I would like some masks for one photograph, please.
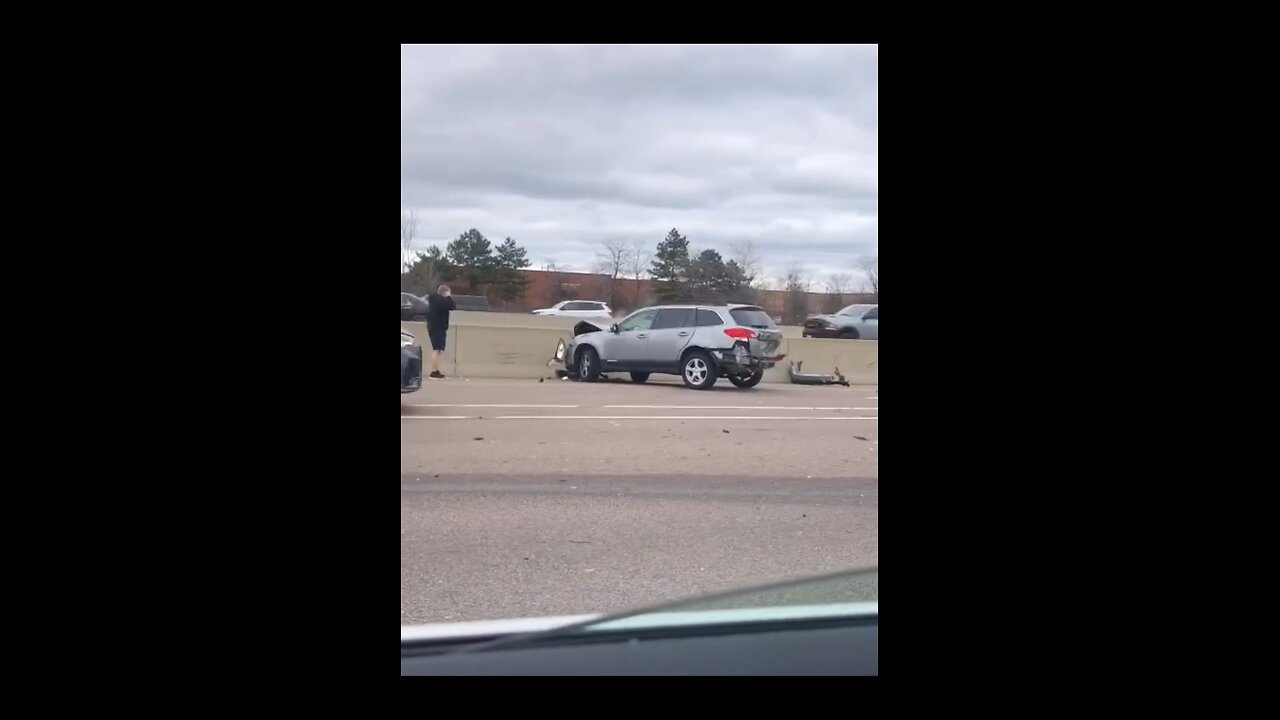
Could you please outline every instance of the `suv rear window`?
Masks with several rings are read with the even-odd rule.
[[[769,315],[759,308],[747,307],[730,309],[730,314],[736,322],[740,325],[748,327],[772,329],[776,327],[772,319]]]

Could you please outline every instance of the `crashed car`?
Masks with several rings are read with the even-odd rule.
[[[878,304],[854,304],[842,308],[836,314],[811,316],[805,321],[802,332],[802,337],[878,340]]]
[[[563,363],[567,374],[583,381],[593,382],[605,374],[628,373],[633,381],[643,383],[654,373],[679,375],[687,387],[707,390],[722,376],[739,388],[752,388],[761,381],[764,372],[784,357],[777,354],[783,337],[766,311],[754,305],[726,305],[666,305],[640,309],[614,325],[605,320],[583,320],[575,325],[573,339],[562,348],[557,348],[557,359]]]
[[[422,378],[423,358],[422,347],[413,335],[401,331],[402,357],[402,394],[414,392],[421,388]]]

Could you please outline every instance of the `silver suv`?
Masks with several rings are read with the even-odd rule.
[[[595,381],[601,374],[627,372],[635,382],[645,382],[652,373],[680,375],[687,387],[707,390],[723,375],[739,388],[750,388],[759,383],[765,371],[782,358],[777,355],[782,336],[767,313],[759,307],[750,305],[659,305],[658,306],[640,309],[606,330],[595,330],[586,323],[579,323],[577,334],[565,348],[564,359],[566,369],[584,381]]]

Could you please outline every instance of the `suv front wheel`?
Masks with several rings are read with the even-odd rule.
[[[587,382],[595,382],[599,377],[599,370],[600,364],[597,353],[594,348],[587,346],[581,350],[578,360],[578,375],[580,380]]]
[[[686,386],[695,389],[703,390],[711,388],[717,380],[718,369],[710,355],[701,350],[694,350],[685,357],[682,364],[682,378]]]

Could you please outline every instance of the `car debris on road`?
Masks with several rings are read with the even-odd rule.
[[[801,371],[803,361],[790,363],[788,373],[791,384],[810,385],[841,385],[849,388],[849,383],[836,366],[833,374],[805,373]]]

